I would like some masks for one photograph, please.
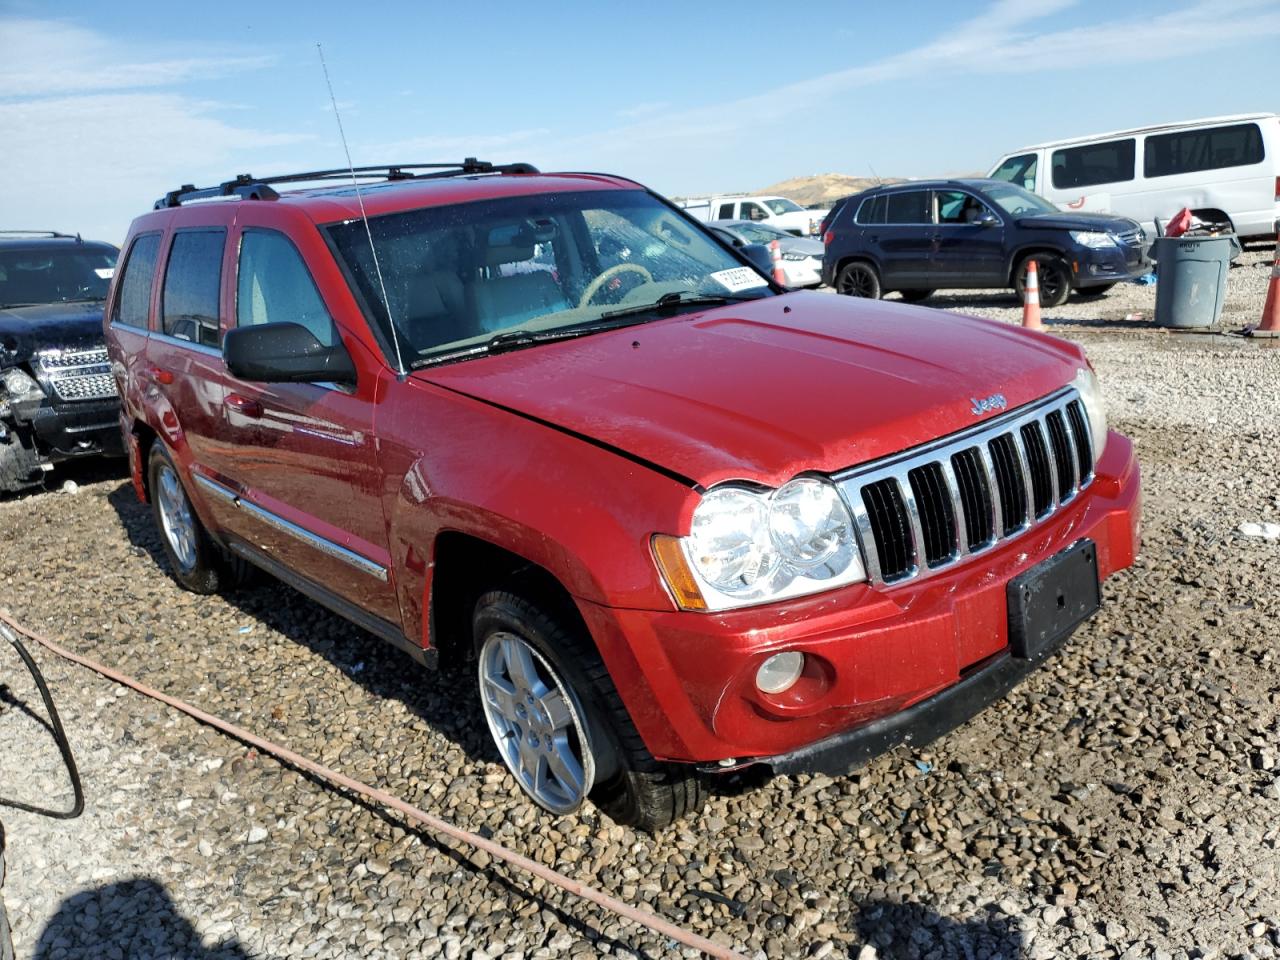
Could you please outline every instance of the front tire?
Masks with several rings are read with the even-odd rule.
[[[882,294],[879,276],[874,267],[867,263],[859,261],[847,264],[840,269],[837,275],[835,284],[837,292],[844,295],[878,300]]]
[[[1070,271],[1065,259],[1055,254],[1047,253],[1035,253],[1023,258],[1015,272],[1015,289],[1020,300],[1025,300],[1025,281],[1029,263],[1034,260],[1037,265],[1040,306],[1047,308],[1059,307],[1065,303],[1071,294]]]
[[[521,788],[533,801],[558,816],[575,812],[589,798],[616,822],[647,831],[655,831],[700,808],[707,798],[702,780],[690,767],[657,761],[645,748],[594,645],[568,615],[554,616],[518,594],[494,590],[478,600],[473,621],[473,635],[479,659],[478,679],[481,704],[498,752]]]
[[[186,589],[199,594],[211,594],[236,584],[244,578],[244,561],[229,560],[209,535],[193,509],[170,453],[158,440],[152,447],[148,463],[149,487],[154,520],[172,574],[177,582]]]

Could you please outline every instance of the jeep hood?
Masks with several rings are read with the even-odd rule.
[[[36,351],[42,348],[102,345],[104,341],[103,321],[104,303],[100,301],[83,301],[15,307],[0,308],[0,367],[28,360]]]
[[[1071,382],[1084,361],[1078,346],[999,323],[920,307],[805,292],[752,301],[420,371],[416,377],[611,446],[703,486],[734,478],[777,485],[804,471],[832,472],[909,448],[998,415],[999,410],[974,414],[975,402],[1001,394],[1009,407],[1033,401]]]

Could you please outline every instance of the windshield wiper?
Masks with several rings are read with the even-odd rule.
[[[684,291],[675,291],[663,295],[653,302],[601,313],[601,318],[615,318],[629,316],[676,307],[704,305],[717,305],[761,299],[760,295],[735,294],[689,295]]]

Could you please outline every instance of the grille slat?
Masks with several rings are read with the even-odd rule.
[[[966,545],[968,550],[972,551],[994,540],[994,522],[990,489],[978,449],[971,448],[952,455],[951,464],[959,493],[967,536]]]
[[[1067,390],[1028,408],[1018,409],[990,424],[856,470],[838,478],[853,510],[872,582],[892,584],[925,576],[959,562],[970,554],[1014,537],[1070,500],[1093,480],[1093,458],[1086,414],[1075,390]]]

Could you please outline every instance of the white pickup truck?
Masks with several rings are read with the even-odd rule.
[[[822,209],[815,210],[805,209],[793,201],[783,197],[746,195],[739,194],[718,196],[690,198],[677,201],[690,215],[702,221],[723,220],[743,220],[767,223],[796,236],[810,236],[816,234],[822,221],[828,210]]]

